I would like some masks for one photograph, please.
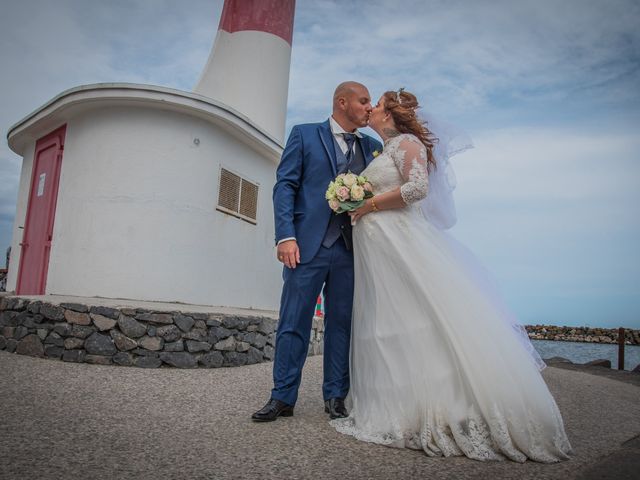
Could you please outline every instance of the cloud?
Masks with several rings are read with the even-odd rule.
[[[528,321],[546,319],[555,322],[611,319],[637,325],[637,309],[640,305],[640,253],[637,248],[640,237],[640,220],[636,211],[640,201],[640,163],[638,159],[640,140],[634,132],[608,132],[566,129],[530,128],[486,132],[474,138],[476,148],[453,159],[458,181],[456,192],[459,222],[453,231],[454,235],[469,246],[494,273],[516,311]],[[588,310],[579,306],[586,301]],[[610,317],[615,309],[616,317]]]
[[[573,0],[560,3],[548,0],[537,2],[443,2],[405,1],[401,3],[377,0],[365,3],[321,2],[299,8],[297,13],[290,104],[297,114],[308,107],[310,116],[324,114],[328,107],[309,99],[309,92],[321,93],[314,98],[329,99],[330,88],[346,78],[358,78],[369,86],[375,97],[385,90],[404,86],[428,101],[433,110],[460,118],[491,106],[503,107],[515,103],[521,108],[536,108],[532,101],[556,102],[573,100],[579,104],[587,98],[594,103],[633,102],[638,105],[638,85],[640,81],[640,37],[636,27],[640,21],[640,5],[630,0],[607,3]]]

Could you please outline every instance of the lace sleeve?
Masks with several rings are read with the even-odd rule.
[[[394,160],[396,166],[405,182],[400,188],[401,195],[404,202],[408,205],[426,198],[428,187],[427,152],[425,147],[415,136],[405,136],[400,140]]]

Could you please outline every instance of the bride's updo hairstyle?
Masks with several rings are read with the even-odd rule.
[[[434,144],[437,140],[430,130],[426,127],[426,122],[422,123],[417,117],[416,110],[420,108],[416,96],[406,91],[402,88],[397,91],[388,91],[383,94],[385,110],[391,115],[397,129],[401,133],[407,133],[415,135],[424,145],[427,151],[427,160],[430,168],[436,168],[436,163],[433,154],[433,150]]]

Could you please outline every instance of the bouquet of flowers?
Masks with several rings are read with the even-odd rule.
[[[360,207],[366,199],[373,197],[372,187],[367,178],[363,176],[359,176],[349,172],[349,173],[339,175],[330,183],[326,192],[325,197],[329,204],[329,207],[337,214],[354,210]]]

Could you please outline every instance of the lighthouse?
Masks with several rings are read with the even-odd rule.
[[[212,51],[193,92],[148,85],[120,83],[82,85],[63,92],[11,127],[6,138],[11,149],[23,158],[6,290],[22,295],[62,295],[160,301],[277,310],[281,266],[274,258],[271,192],[283,144],[294,10],[294,0],[226,0]]]
[[[225,2],[216,38],[207,63],[193,92],[218,100],[238,110],[282,143],[284,136],[295,0],[233,0]]]

